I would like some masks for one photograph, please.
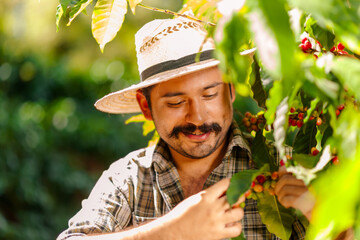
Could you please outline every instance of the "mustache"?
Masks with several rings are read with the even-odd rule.
[[[191,134],[195,131],[198,130],[202,132],[203,133],[207,133],[212,131],[217,135],[220,131],[221,133],[222,127],[217,123],[212,123],[210,124],[203,124],[199,126],[197,126],[193,124],[189,124],[181,126],[175,126],[171,133],[169,135],[170,138],[178,138],[179,133],[181,132],[185,134]]]

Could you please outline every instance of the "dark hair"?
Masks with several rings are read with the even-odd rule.
[[[141,89],[142,92],[145,97],[149,107],[150,111],[152,110],[151,108],[151,104],[150,95],[152,88],[153,90],[154,85],[152,85]]]

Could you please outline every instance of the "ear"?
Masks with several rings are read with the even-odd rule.
[[[229,88],[231,95],[231,99],[232,103],[234,103],[236,96],[236,94],[234,84],[230,83],[232,84],[229,84]]]
[[[141,90],[139,88],[136,93],[136,99],[143,114],[147,120],[152,120],[151,110],[150,109],[147,101]]]

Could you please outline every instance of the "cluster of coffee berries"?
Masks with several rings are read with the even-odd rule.
[[[263,174],[258,175],[254,180],[251,185],[251,188],[245,193],[245,197],[249,199],[251,198],[255,200],[256,200],[263,195],[266,190],[270,195],[274,196],[275,194],[275,189],[274,191],[279,176],[278,172],[274,171],[276,172],[267,172]]]
[[[256,115],[252,115],[250,112],[246,112],[245,115],[245,116],[242,120],[242,121],[248,132],[257,131],[262,130],[260,129],[266,128],[267,130],[266,122],[265,118],[263,114]]]
[[[293,107],[290,108],[290,113],[289,117],[288,122],[290,126],[296,126],[299,128],[303,127],[304,119],[306,116],[306,114],[307,108],[300,107],[299,109],[296,109]],[[316,119],[316,125],[320,126],[323,122],[323,114],[321,110],[320,114],[317,110],[315,110],[310,117],[309,120],[313,120]]]
[[[292,107],[290,109],[289,121],[288,119],[289,125],[294,126],[298,126],[296,127],[300,128],[302,127],[304,122],[303,121],[305,117],[305,113],[307,110],[307,108],[303,109],[305,108],[294,109],[296,108]]]
[[[336,116],[339,116],[342,110],[345,108],[343,104],[342,104],[338,106],[336,110]]]
[[[333,152],[332,156],[333,155],[330,161],[331,161],[332,164],[336,165],[340,162],[339,161],[338,157],[336,153],[334,154]],[[311,150],[311,155],[314,156],[315,156],[319,154],[319,150],[315,147],[312,147]]]
[[[303,38],[300,45],[299,46],[302,50],[305,53],[309,53],[313,52],[312,47],[312,45],[308,39],[309,38],[304,37],[306,38]]]
[[[345,47],[342,43],[338,43],[338,45],[337,46],[333,46],[330,50],[330,52],[331,52],[336,55],[348,55],[348,52],[343,50],[345,49]]]

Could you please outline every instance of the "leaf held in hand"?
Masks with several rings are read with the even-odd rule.
[[[272,196],[266,192],[265,192],[263,196],[257,200],[258,206],[258,210],[261,217],[262,221],[266,226],[269,231],[277,236],[282,239],[289,239],[291,235],[292,231],[292,225],[295,219],[293,209],[288,209],[281,205],[277,200],[276,196]]]

